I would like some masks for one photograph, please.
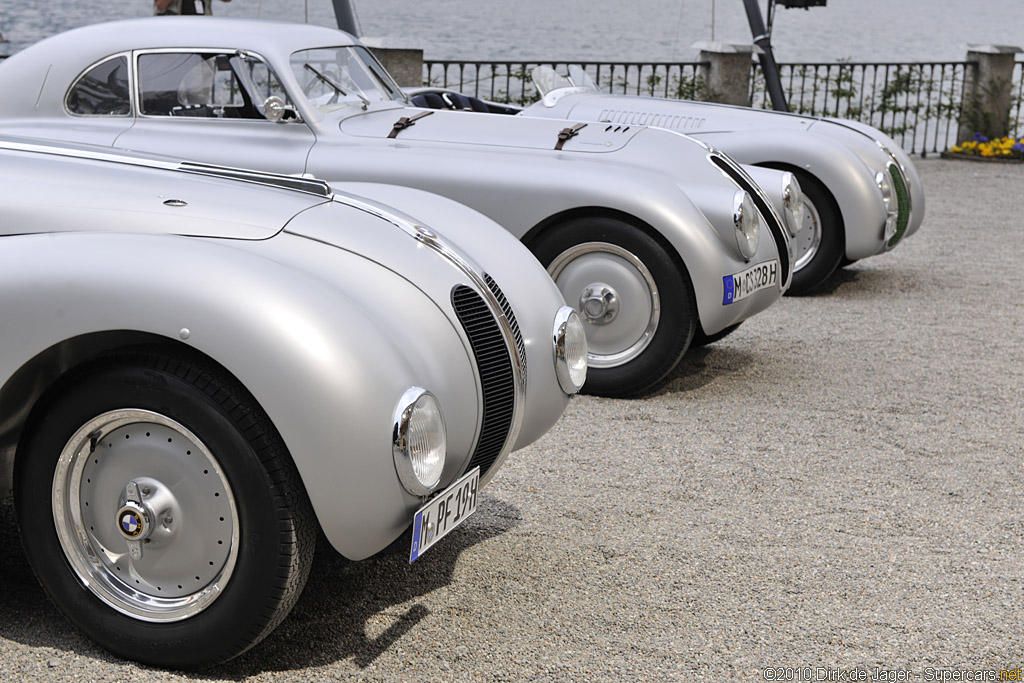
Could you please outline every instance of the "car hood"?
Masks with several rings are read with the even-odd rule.
[[[231,170],[177,162],[163,157],[133,153],[129,155],[71,143],[55,145],[42,141],[0,136],[0,145],[10,162],[0,164],[0,186],[12,186],[3,177],[27,174],[49,179],[47,183],[27,187],[15,196],[5,197],[0,234],[10,235],[55,232],[122,232],[256,240],[268,238],[279,232],[296,214],[329,200],[326,196],[294,190],[268,190],[268,183],[259,181],[261,174],[237,172],[251,180],[234,180],[216,175]],[[132,188],[120,193],[117,206],[108,202],[112,187]],[[40,216],[38,206],[49,205],[54,209]],[[61,193],[61,202],[51,202],[53,192]],[[168,169],[183,171],[169,175]],[[70,158],[77,163],[64,163]]]
[[[395,135],[396,143],[413,141],[452,144],[482,145],[520,149],[554,150],[558,142],[560,133],[568,127],[572,127],[577,122],[560,122],[538,119],[519,119],[510,125],[512,119],[483,113],[407,108],[388,108],[370,111],[346,118],[339,123],[341,132],[354,137],[387,138],[401,119],[412,120],[412,124],[400,129]],[[621,149],[641,131],[642,127],[616,126],[603,126],[591,123],[583,126],[569,139],[564,142],[565,151],[592,153],[608,153]]]
[[[636,96],[614,95],[595,93],[565,94],[551,107],[539,101],[520,112],[519,116],[591,121],[605,121],[619,125],[651,126],[689,133],[720,132],[750,129],[806,130],[813,126],[817,119],[800,115],[719,104]]]

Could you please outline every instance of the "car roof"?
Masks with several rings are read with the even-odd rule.
[[[95,24],[78,28],[42,40],[17,54],[32,53],[39,57],[57,55],[61,57],[110,54],[130,49],[184,47],[243,47],[260,52],[289,54],[296,50],[317,46],[351,45],[357,42],[351,35],[339,30],[316,25],[271,20],[210,17],[147,17]]]
[[[359,44],[352,36],[339,30],[315,25],[278,21],[208,17],[146,17],[85,26],[46,38],[0,62],[0,92],[24,94],[18,97],[0,98],[0,117],[30,116],[39,111],[50,112],[59,111],[66,90],[77,77],[89,67],[108,56],[130,50],[183,48],[244,49],[259,53],[278,65],[296,51],[309,48],[343,46]]]

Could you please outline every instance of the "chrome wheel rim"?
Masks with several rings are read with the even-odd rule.
[[[796,258],[794,264],[794,272],[798,271],[807,266],[814,258],[820,249],[822,234],[820,215],[813,202],[809,200],[805,194],[803,200],[803,219],[800,227],[794,239]]]
[[[614,244],[599,242],[578,244],[558,255],[548,267],[548,271],[568,304],[579,309],[586,330],[589,367],[604,368],[622,365],[638,357],[652,341],[658,327],[661,305],[657,286],[649,270],[636,255]]]
[[[125,409],[103,413],[78,429],[64,447],[55,471],[52,490],[52,515],[62,550],[81,582],[102,601],[122,613],[144,621],[158,622],[177,621],[196,615],[216,600],[229,582],[237,560],[240,532],[235,499],[219,464],[207,447],[183,425],[165,416],[147,410]]]

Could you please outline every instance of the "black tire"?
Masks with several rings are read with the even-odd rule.
[[[73,372],[35,408],[18,451],[15,478],[16,510],[26,555],[45,590],[68,619],[100,645],[118,656],[155,666],[185,670],[208,668],[241,654],[269,634],[291,610],[305,583],[313,557],[317,527],[303,484],[275,428],[252,396],[225,371],[201,358],[186,357],[150,349],[109,355]],[[104,545],[121,556],[105,555],[88,569],[76,569],[82,550],[141,529],[152,536],[144,540]],[[137,492],[148,516],[126,513],[124,498],[113,494],[120,486],[126,497]],[[80,514],[83,541],[68,540],[64,519]],[[179,607],[158,614],[155,598]],[[102,423],[111,427],[101,435],[99,427],[83,439],[83,430]],[[203,607],[192,615],[184,604],[196,598]],[[99,578],[87,588],[81,573],[91,571]],[[137,561],[129,557],[133,542],[142,552]],[[139,617],[114,607],[141,608]],[[58,463],[64,451],[72,465]],[[144,597],[136,604],[129,591]],[[108,585],[112,598],[100,596]]]
[[[844,224],[836,202],[825,186],[807,172],[797,169],[785,169],[792,171],[797,177],[803,192],[805,208],[805,228],[797,237],[797,261],[800,267],[794,270],[792,283],[786,294],[800,295],[809,293],[824,283],[837,270],[845,252],[845,235]],[[812,249],[813,253],[805,264],[800,264],[801,255]],[[818,224],[817,232],[821,240],[815,245],[815,228],[809,224],[815,220]]]
[[[691,348],[704,346],[718,341],[729,335],[737,329],[742,323],[742,321],[725,328],[716,333],[707,336],[699,327],[695,332],[692,340],[690,344]]]
[[[649,392],[674,369],[687,349],[695,330],[699,327],[691,282],[684,265],[674,259],[656,239],[641,229],[621,220],[605,217],[573,218],[547,229],[528,245],[555,280],[569,305],[579,309],[586,284],[610,284],[613,295],[609,301],[620,303],[620,311],[608,321],[605,315],[593,317],[581,311],[591,348],[590,361],[584,393],[613,397],[629,397]],[[651,280],[660,306],[660,314],[649,293]],[[653,331],[647,336],[641,334],[645,326]]]

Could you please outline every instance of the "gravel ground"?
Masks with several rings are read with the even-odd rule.
[[[321,552],[306,591],[291,616],[258,648],[205,675],[187,677],[126,663],[98,649],[64,621],[39,589],[21,552],[10,501],[0,504],[0,541],[8,549],[0,560],[0,670],[5,680],[411,680],[766,680],[765,667],[810,667],[811,679],[848,680],[860,670],[878,680],[966,680],[965,672],[1012,670],[1024,665],[1024,434],[1022,332],[1024,166],[928,159],[918,162],[928,189],[928,216],[922,231],[892,253],[840,270],[820,295],[786,299],[716,344],[693,352],[660,393],[639,401],[578,398],[555,429],[537,444],[515,455],[483,495],[477,515],[410,567],[404,546],[357,564]],[[766,678],[786,680],[788,672],[771,669]]]

